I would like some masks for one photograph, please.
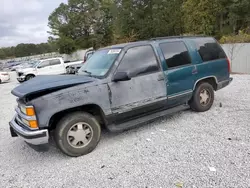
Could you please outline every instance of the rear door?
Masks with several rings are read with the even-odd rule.
[[[192,95],[192,93],[194,82],[194,75],[197,74],[196,65],[192,64],[192,61],[188,50],[187,47],[184,42],[180,41],[176,41],[172,42],[168,42],[160,43],[159,45],[161,49],[165,59],[166,67],[168,67],[164,71],[165,76],[167,79],[167,90],[168,102],[169,104],[182,103],[190,99]]]

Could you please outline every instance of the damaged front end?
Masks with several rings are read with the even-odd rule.
[[[34,146],[47,146],[49,139],[49,130],[43,127],[41,128],[39,125],[39,120],[38,113],[35,106],[31,102],[32,100],[54,92],[81,84],[88,83],[93,81],[96,79],[91,77],[79,76],[57,75],[51,76],[39,76],[31,80],[24,83],[17,87],[12,90],[12,94],[18,97],[17,102],[17,106],[15,110],[15,114],[13,118],[9,123],[11,136],[14,137],[18,136],[22,138],[27,144]]]

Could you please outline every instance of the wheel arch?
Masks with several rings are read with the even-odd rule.
[[[218,82],[217,78],[214,76],[206,76],[208,77],[204,77],[197,80],[194,85],[193,90],[194,91],[197,85],[201,84],[199,83],[207,82],[212,85],[212,86],[215,91],[217,90]]]
[[[32,76],[34,77],[37,76],[33,73],[29,73],[24,77],[27,78],[28,76]]]
[[[85,104],[87,105],[83,105],[68,109],[63,110],[52,115],[49,119],[49,123],[48,125],[51,130],[55,129],[57,124],[64,115],[75,112],[79,111],[86,112],[94,116],[100,124],[101,125],[106,125],[107,121],[104,113],[102,109],[99,105],[95,104]]]

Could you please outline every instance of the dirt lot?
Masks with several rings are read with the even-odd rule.
[[[0,187],[82,187],[87,188],[100,187],[125,187],[160,188],[176,187],[176,183],[183,183],[183,187],[195,187],[199,188],[216,187],[250,187],[250,75],[233,75],[234,81],[230,86],[216,93],[216,100],[211,110],[205,113],[195,113],[190,110],[178,113],[170,117],[160,119],[148,125],[119,134],[104,133],[98,147],[91,153],[85,156],[77,158],[70,158],[65,156],[53,145],[48,152],[42,153],[35,152],[19,138],[10,138],[8,122],[13,116],[16,103],[15,98],[10,92],[18,84],[13,75],[12,82],[0,85],[0,168]]]

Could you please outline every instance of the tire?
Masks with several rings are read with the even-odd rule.
[[[18,80],[19,83],[23,83],[25,81],[20,81]]]
[[[70,68],[68,66],[66,69],[66,74],[70,74]]]
[[[31,79],[35,77],[34,75],[27,75],[25,79],[25,81],[31,80]]]
[[[83,112],[76,112],[69,114],[62,118],[58,123],[55,130],[54,135],[54,139],[57,146],[63,153],[67,155],[72,157],[76,157],[84,155],[89,153],[93,151],[96,147],[99,142],[101,133],[101,128],[98,122],[95,118],[95,117],[87,113]],[[80,126],[82,128],[77,128]],[[88,129],[85,128],[88,127]]]
[[[0,78],[0,84],[2,84],[2,80]]]
[[[214,90],[211,84],[207,83],[208,82],[204,82],[197,85],[192,98],[190,102],[190,105],[191,109],[197,112],[203,112],[207,111],[212,107],[214,100]]]

